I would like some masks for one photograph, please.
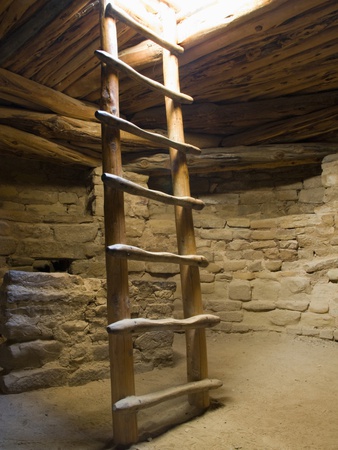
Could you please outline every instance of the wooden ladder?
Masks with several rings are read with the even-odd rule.
[[[181,103],[192,102],[192,98],[180,92],[177,54],[184,51],[176,42],[176,14],[164,1],[160,4],[163,21],[163,35],[155,34],[151,28],[137,20],[129,13],[107,0],[101,0],[101,49],[95,52],[102,63],[102,108],[95,114],[102,124],[102,145],[106,254],[109,349],[111,365],[111,385],[113,409],[113,430],[114,442],[118,445],[129,445],[138,441],[137,411],[181,395],[188,395],[189,402],[199,414],[209,406],[209,390],[222,386],[221,381],[208,379],[205,328],[219,323],[219,317],[203,314],[199,269],[209,264],[203,256],[196,255],[192,209],[201,210],[204,206],[203,202],[190,196],[189,177],[186,160],[186,153],[200,153],[199,149],[184,142],[184,136]],[[186,334],[187,368],[187,384],[142,396],[135,396],[132,332],[163,330],[184,330]],[[130,319],[127,259],[180,264],[180,270],[184,316],[182,320],[169,319],[152,320],[140,318]],[[150,252],[126,244],[124,204],[124,192],[141,196],[168,204],[174,205],[178,248],[178,254],[163,252]],[[170,154],[173,189],[173,195],[147,189],[122,177],[120,129],[168,146]],[[119,117],[119,72],[123,72],[165,96],[168,131],[168,137],[146,131]],[[164,81],[163,85],[140,74],[118,59],[118,48],[116,24],[117,19],[163,47],[163,67]]]

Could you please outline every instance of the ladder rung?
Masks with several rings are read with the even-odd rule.
[[[162,252],[151,252],[132,246],[121,244],[116,244],[107,247],[107,252],[113,256],[117,258],[143,261],[158,262],[162,262],[178,264],[185,264],[191,266],[208,267],[208,262],[206,258],[202,256],[198,255],[177,255],[172,253]]]
[[[191,208],[196,210],[200,210],[204,208],[205,204],[202,200],[186,196],[187,197],[176,197],[156,190],[152,190],[141,186],[135,183],[113,174],[105,173],[102,176],[102,180],[106,185],[122,191],[132,195],[141,195],[147,198],[162,202],[162,203],[181,206]]]
[[[164,85],[141,74],[135,70],[130,66],[119,59],[115,58],[107,52],[100,50],[96,50],[95,54],[100,60],[113,68],[122,72],[128,76],[145,85],[156,91],[158,91],[162,94],[172,99],[177,102],[188,104],[192,103],[193,99],[191,96],[178,92],[172,90],[164,86]]]
[[[140,128],[132,123],[121,118],[117,116],[111,114],[105,111],[96,111],[95,115],[98,120],[105,124],[122,130],[159,144],[165,145],[169,147],[175,148],[180,151],[189,154],[200,154],[201,150],[197,147],[190,144],[179,142],[174,141],[164,136],[159,134],[146,131]]]
[[[203,380],[187,383],[181,386],[176,386],[152,393],[139,396],[129,396],[116,402],[113,406],[113,411],[118,412],[135,412],[158,404],[164,401],[173,399],[183,395],[187,395],[218,388],[223,385],[222,381],[215,379],[203,379]]]
[[[183,331],[188,329],[207,328],[213,327],[220,322],[220,318],[214,315],[206,314],[202,314],[183,319],[175,319],[171,318],[159,319],[135,318],[131,319],[123,319],[108,325],[107,329],[108,333],[117,334],[129,332],[129,333],[153,331],[165,330],[178,331]]]
[[[127,25],[133,28],[145,37],[152,40],[161,46],[165,48],[171,52],[175,54],[180,54],[184,52],[184,48],[176,44],[168,41],[152,31],[152,30],[144,26],[135,20],[124,11],[116,6],[109,3],[106,8],[106,14],[111,17],[116,18]]]

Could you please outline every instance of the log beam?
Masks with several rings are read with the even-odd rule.
[[[232,170],[262,169],[264,168],[269,169],[273,168],[307,164],[318,164],[325,156],[338,153],[338,143],[305,143],[301,144],[283,144],[248,146],[240,146],[228,148],[223,148],[203,149],[200,156],[190,155],[187,156],[188,167],[191,174],[206,173],[224,172]],[[168,155],[163,153],[159,153],[154,155],[145,157],[128,154],[124,154],[124,168],[128,171],[154,176],[165,175],[169,175],[170,171],[170,163]]]
[[[0,125],[0,148],[6,151],[10,151],[17,154],[26,156],[37,155],[41,160],[46,158],[65,163],[68,163],[84,165],[90,167],[95,167],[99,164],[97,159],[75,151],[74,150],[35,135],[4,125]]]
[[[55,113],[79,119],[93,121],[95,120],[95,106],[89,105],[81,101],[77,100],[62,93],[21,76],[0,67],[0,99],[1,97],[1,93],[10,94],[23,100],[32,102],[46,108]]]

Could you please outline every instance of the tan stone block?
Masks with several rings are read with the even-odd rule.
[[[62,343],[55,341],[48,341],[37,340],[30,342],[26,342],[9,345],[4,345],[0,346],[1,362],[2,367],[6,370],[29,369],[40,367],[49,362],[57,359],[62,349]]]
[[[225,241],[231,241],[233,237],[231,229],[227,229],[223,228],[225,229],[201,229],[199,233],[200,238],[207,239]]]
[[[4,221],[0,221],[0,236],[9,236],[11,231],[9,223]]]
[[[248,281],[255,279],[255,275],[257,274],[250,272],[237,272],[233,274],[233,279],[242,280],[250,280]]]
[[[308,327],[302,327],[302,334],[303,336],[307,336],[314,337],[319,336],[320,330],[317,329],[313,327],[306,328]]]
[[[275,196],[273,191],[271,190],[267,190],[259,189],[257,190],[251,190],[244,192],[243,191],[240,195],[240,204],[245,205],[249,205],[266,204],[273,203],[275,200]]]
[[[273,240],[265,240],[263,241],[255,241],[250,244],[250,247],[256,250],[259,249],[264,249],[268,248],[270,249],[277,248],[277,245],[275,241]]]
[[[316,187],[318,188],[307,189],[300,191],[299,196],[299,202],[302,203],[316,203],[320,204],[323,203],[323,199],[325,191],[326,190],[322,187]]]
[[[299,245],[297,240],[287,240],[279,242],[279,245],[281,249],[286,249],[297,250]]]
[[[280,260],[274,260],[276,261],[270,260],[266,260],[264,263],[265,268],[268,270],[273,272],[281,270],[282,265],[282,261]]]
[[[256,331],[262,331],[274,329],[274,327],[269,321],[269,316],[270,312],[261,312],[259,313],[251,311],[244,311],[244,315],[242,323],[242,325],[247,327],[251,330]]]
[[[201,283],[201,290],[202,294],[207,294],[214,293],[215,289],[215,287],[213,283]]]
[[[175,234],[176,232],[174,217],[167,217],[169,218],[158,219],[154,219],[150,221],[149,220],[147,225],[152,232],[152,233],[157,234],[162,234],[166,235]]]
[[[238,251],[239,251],[250,248],[250,244],[245,240],[241,239],[234,239],[228,244],[227,248],[231,250]]]
[[[298,276],[289,276],[281,279],[281,289],[279,299],[285,299],[290,300],[290,294],[305,293],[309,293],[311,289],[310,278],[306,277]]]
[[[54,203],[52,204],[48,204],[44,205],[38,204],[28,204],[26,207],[26,211],[32,213],[37,214],[49,216],[47,215],[62,215],[66,213],[66,208],[63,204],[59,203]]]
[[[280,249],[278,257],[279,256],[284,262],[289,261],[293,261],[297,260],[298,256],[298,255],[296,250],[284,249]],[[275,255],[272,256],[275,257]]]
[[[252,239],[254,239],[260,241],[267,240],[271,240],[275,239],[276,233],[276,228],[272,229],[266,230],[267,229],[260,230],[253,230],[251,235]]]
[[[96,224],[81,224],[65,225],[62,224],[58,225],[54,225],[53,227],[55,239],[64,243],[68,242],[71,244],[90,242],[94,241],[98,233],[98,229]]]
[[[160,263],[146,263],[146,270],[147,272],[157,274],[155,273],[162,274],[175,274],[180,272],[178,265],[174,264]]]
[[[16,211],[20,213],[22,210],[22,213],[25,209],[25,205],[17,202],[2,201],[1,205],[2,209],[12,211]]]
[[[301,325],[305,327],[307,327],[305,326],[319,328],[328,327],[333,327],[335,323],[335,321],[333,317],[328,314],[318,314],[311,312],[306,312],[302,313],[301,321]]]
[[[132,218],[128,217],[127,219],[126,217],[126,236],[128,237],[137,238],[142,236],[144,231],[145,225],[145,221],[137,218]]]
[[[291,298],[290,300],[278,301],[276,303],[276,307],[280,309],[285,309],[302,312],[307,310],[309,303],[309,301],[303,300],[295,300]]]
[[[297,236],[298,234],[295,229],[291,229],[277,228],[276,231],[275,238],[279,240],[279,241],[284,240],[294,240]]]
[[[327,329],[323,330],[320,330],[319,335],[320,338],[329,340],[333,340],[334,336],[334,329]]]
[[[271,249],[265,249],[264,251],[255,249],[251,249],[249,250],[245,250],[242,255],[243,259],[250,260],[255,260],[264,259],[264,253]],[[274,251],[274,248],[273,250],[270,251]]]
[[[249,326],[242,323],[237,323],[233,322],[231,328],[231,332],[234,333],[246,333],[250,331],[250,327]]]
[[[241,311],[221,311],[216,314],[220,317],[221,321],[228,322],[241,322],[243,319],[243,312]]]
[[[309,306],[309,311],[315,313],[320,314],[324,314],[328,313],[329,309],[329,306],[328,301],[321,299],[312,299]]]
[[[67,204],[76,204],[79,200],[79,198],[77,194],[73,192],[60,192],[58,198],[60,203]]]
[[[270,322],[274,325],[281,326],[285,326],[298,323],[301,317],[301,313],[297,311],[283,310],[277,310],[277,309],[269,313],[269,318]]]
[[[294,201],[298,199],[298,192],[299,191],[290,189],[286,190],[286,189],[284,190],[280,190],[276,191],[276,198],[281,201]]]
[[[212,273],[207,273],[201,270],[200,273],[200,278],[201,282],[206,283],[210,283],[214,282],[215,278],[215,275]]]
[[[68,373],[67,369],[63,368],[58,365],[53,366],[49,364],[48,368],[41,368],[29,370],[24,370],[14,371],[1,377],[0,380],[3,392],[7,394],[15,394],[27,391],[57,386],[62,386],[67,383]]]
[[[223,229],[225,225],[225,219],[214,215],[207,214],[203,214],[203,212],[202,211],[199,215],[195,215],[194,218],[194,223],[195,227],[200,228],[210,229],[211,228],[213,229],[218,228]]]
[[[206,268],[205,270],[209,271],[208,272],[216,274],[220,272],[223,268],[221,265],[214,263],[211,262]]]
[[[232,322],[228,322],[222,321],[214,327],[213,328],[214,331],[221,331],[227,333],[232,332],[233,324]]]
[[[5,256],[13,254],[16,250],[17,246],[17,241],[14,239],[10,237],[4,237],[0,236],[0,255],[4,255]]]
[[[250,229],[240,228],[235,229],[234,227],[233,232],[233,239],[241,239],[250,240],[251,238],[252,231]]]
[[[229,285],[229,298],[233,300],[250,301],[251,299],[251,285],[249,281],[243,280],[233,280]]]
[[[338,264],[338,257],[336,256],[329,256],[327,257],[317,258],[310,262],[304,264],[304,269],[305,269],[307,273],[312,273],[323,270],[327,270],[336,267]]]
[[[279,281],[271,280],[257,279],[252,281],[252,300],[267,300],[273,302],[277,301],[279,292],[281,288]]]
[[[277,307],[276,306],[274,302],[266,301],[255,300],[253,301],[245,302],[242,307],[247,311],[256,311],[254,312],[269,311],[273,310]]]
[[[227,225],[228,226],[232,228],[249,228],[250,226],[250,219],[242,217],[237,217],[235,218],[231,218],[227,219],[226,223]]]
[[[256,260],[258,261],[253,261],[249,263],[248,263],[247,267],[250,272],[257,272],[261,271],[263,267],[262,262],[261,260]]]
[[[299,215],[294,215],[286,216],[279,218],[278,223],[281,228],[298,228],[305,227],[316,226],[320,224],[320,219],[317,215],[313,214],[301,214]]]
[[[3,184],[3,185],[0,186],[0,198],[3,200],[13,199],[17,199],[18,197],[18,189],[13,186]]]
[[[266,228],[269,229],[273,229],[277,227],[277,219],[260,219],[258,220],[251,220],[250,225],[251,228],[254,229],[262,229]]]

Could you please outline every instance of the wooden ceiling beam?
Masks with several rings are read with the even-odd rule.
[[[202,150],[201,155],[187,155],[187,161],[190,174],[215,173],[237,170],[256,169],[263,169],[320,163],[325,156],[338,153],[338,144],[318,143],[308,143],[304,144],[286,144],[272,145],[240,146],[228,148],[211,148]],[[151,176],[159,176],[170,175],[170,166],[169,155],[162,153],[145,156],[139,156],[136,154],[124,154],[123,158],[124,170],[134,172]]]
[[[259,127],[272,122],[295,118],[309,114],[338,104],[338,91],[333,91],[309,95],[300,95],[289,97],[285,97],[247,102],[220,105],[215,103],[195,103],[191,105],[182,105],[183,116],[185,129],[193,132],[198,130],[199,133],[226,135],[235,135],[243,132],[249,128]],[[148,110],[138,112],[129,119],[137,125],[144,128],[164,128],[166,123],[165,111],[163,107],[155,107]]]
[[[80,101],[47,87],[2,68],[0,68],[0,98],[2,92],[5,94],[9,94],[27,101],[37,104],[50,110],[56,113],[75,118],[93,121],[96,120],[94,115],[97,108],[94,106],[86,104]]]
[[[76,151],[65,146],[26,132],[4,125],[0,125],[0,148],[20,155],[27,156],[35,155],[40,159],[51,159],[55,162],[59,162],[84,165],[90,167],[95,167],[100,164],[99,159],[97,159]]]
[[[254,127],[248,130],[235,135],[226,137],[222,141],[221,146],[226,147],[230,147],[238,145],[244,145],[268,143],[298,142],[308,140],[315,137],[318,139],[319,136],[338,129],[338,106],[336,105],[313,112],[300,117],[292,117],[292,118],[269,123],[259,126]]]
[[[24,46],[25,64],[27,64],[27,55],[30,55],[27,47],[27,43],[30,47],[32,41],[37,39],[41,45],[45,46],[46,42],[42,37],[41,32],[43,30],[57,18],[61,15],[63,19],[58,21],[59,24],[63,22],[63,26],[67,26],[67,22],[65,12],[68,8],[76,9],[78,12],[87,2],[85,0],[77,1],[75,5],[73,0],[49,0],[43,4],[30,18],[6,38],[3,39],[1,43],[0,64],[3,65],[8,61],[14,59],[18,60],[17,55],[18,50],[21,50]],[[56,39],[57,35],[53,34],[53,38]],[[38,50],[35,46],[34,51]]]

